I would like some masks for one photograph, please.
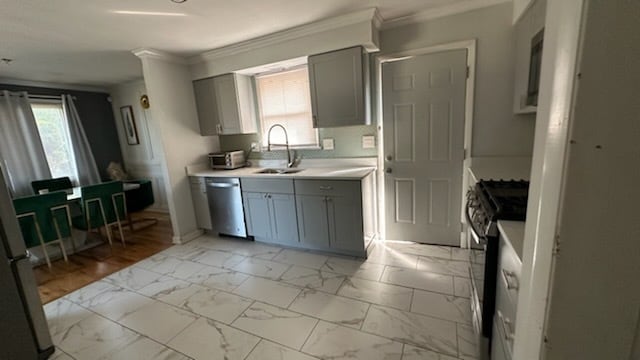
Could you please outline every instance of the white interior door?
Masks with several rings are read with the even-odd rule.
[[[456,50],[417,56],[397,61],[382,64],[384,153],[385,167],[386,240],[406,240],[426,243],[459,246],[460,236],[460,216],[462,169],[464,154],[464,133],[465,97],[467,70],[467,50]]]

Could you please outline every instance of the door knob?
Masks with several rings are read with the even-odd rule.
[[[387,173],[392,173],[392,169],[390,168],[386,168],[385,171]]]
[[[387,155],[386,158],[387,161],[392,161],[393,157],[391,155]]]

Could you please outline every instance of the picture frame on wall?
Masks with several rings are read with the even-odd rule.
[[[133,112],[132,106],[124,106],[120,108],[123,124],[123,125],[128,145],[136,145],[140,144],[137,129]]]

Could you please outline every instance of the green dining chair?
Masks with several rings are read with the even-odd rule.
[[[34,194],[39,194],[41,190],[46,190],[49,192],[72,189],[73,187],[72,183],[69,177],[61,177],[57,178],[32,181],[31,184]]]
[[[65,262],[69,262],[63,242],[64,239],[70,239],[75,252],[75,246],[72,235],[71,217],[69,207],[67,203],[67,194],[63,191],[13,199],[13,203],[24,240],[27,248],[34,247],[40,245],[43,251],[48,266],[51,268],[51,262],[46,247],[53,244],[59,245]]]
[[[90,231],[104,227],[107,235],[108,242],[112,247],[112,226],[117,225],[119,230],[121,242],[125,247],[125,241],[121,222],[127,217],[126,201],[122,181],[113,181],[94,185],[85,186],[81,188],[81,203],[82,215],[73,218],[73,226],[84,231]]]

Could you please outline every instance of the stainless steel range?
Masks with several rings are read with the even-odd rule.
[[[471,235],[469,239],[468,248],[477,250],[470,250],[470,265],[472,292],[471,296],[473,315],[473,320],[475,331],[487,340],[483,346],[483,353],[488,353],[492,330],[492,325],[495,308],[496,288],[499,242],[497,224],[498,220],[509,220],[524,221],[526,216],[529,183],[525,181],[504,181],[484,180],[479,182],[467,193],[467,205],[465,211]],[[477,260],[484,257],[484,266]]]

